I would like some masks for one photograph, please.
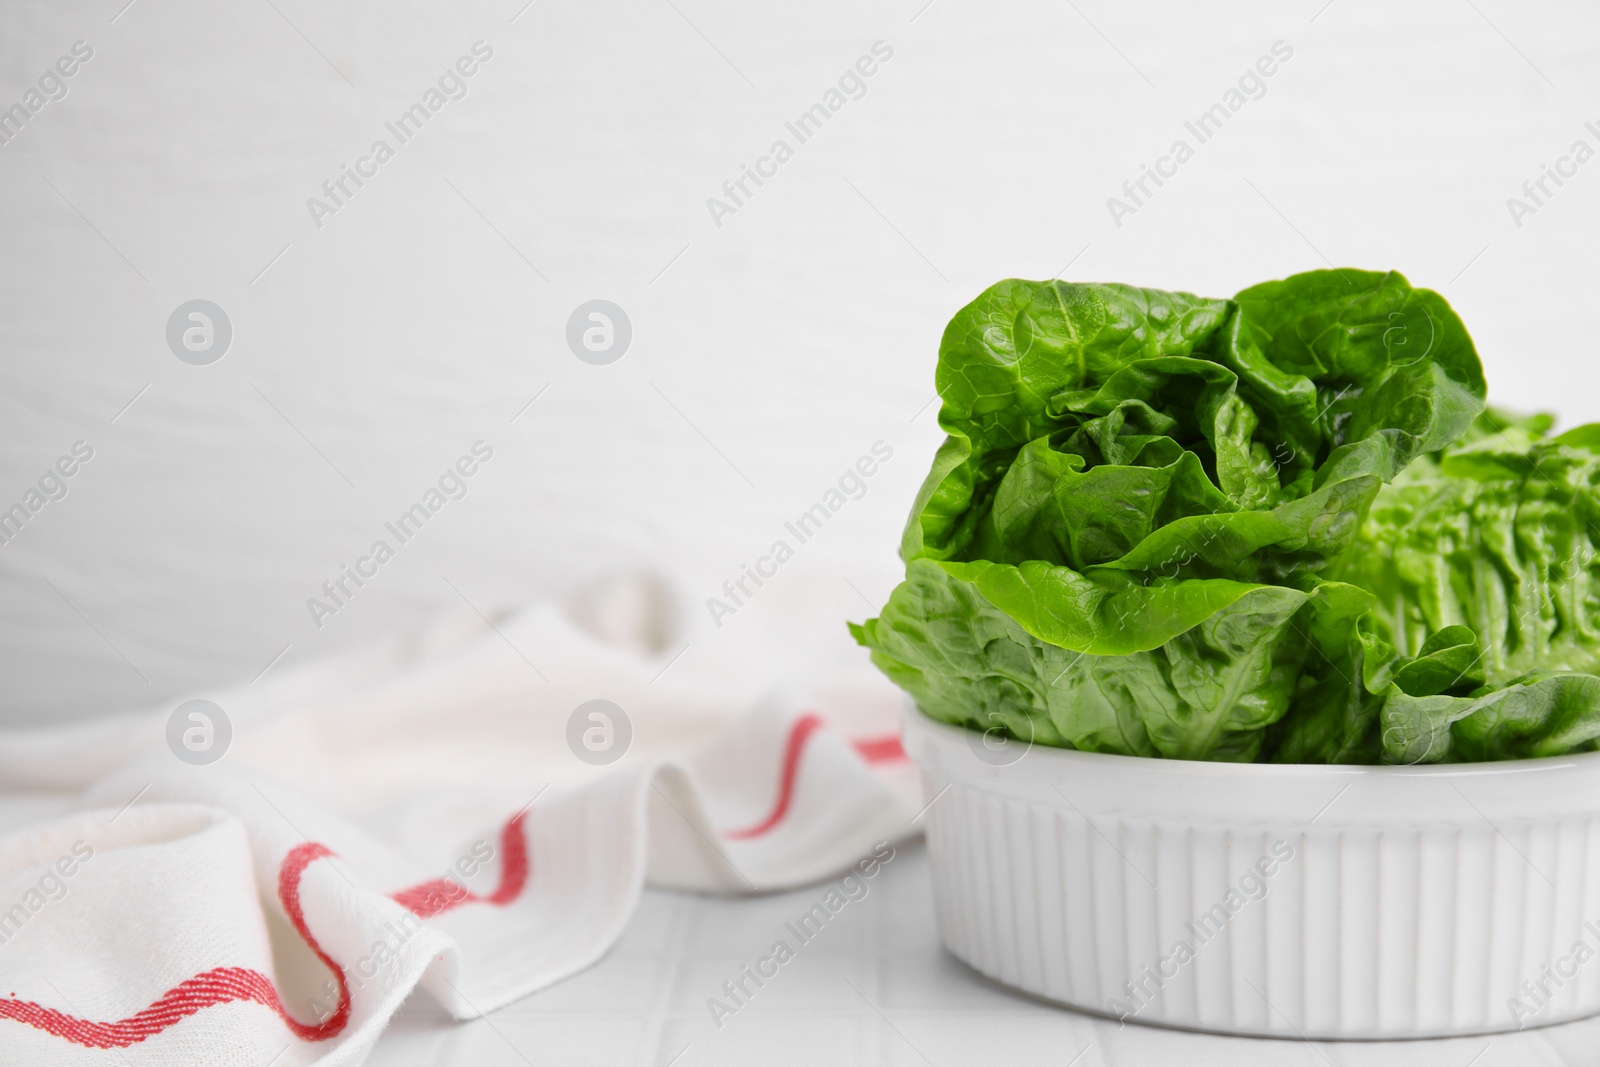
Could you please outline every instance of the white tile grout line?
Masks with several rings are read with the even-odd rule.
[[[868,936],[858,943],[858,952],[863,945],[871,947],[866,960],[867,979],[872,989],[875,1002],[883,1003],[885,999],[885,971],[893,964],[886,960],[883,952],[884,928],[892,908],[883,906],[883,901],[880,897],[879,905],[874,911],[874,921],[870,924]],[[872,1020],[862,1017],[862,1032],[871,1034],[873,1056],[870,1062],[879,1063],[889,1062],[888,1036],[881,1027],[872,1026]],[[883,896],[889,896],[885,882]]]
[[[684,950],[697,898],[683,894],[674,894],[672,926],[663,955],[659,991],[650,1010],[636,1059],[640,1067],[657,1067],[681,1059],[686,1049],[664,1047],[668,1022],[678,1017],[671,1011],[671,999],[675,992],[682,967],[688,956]]]

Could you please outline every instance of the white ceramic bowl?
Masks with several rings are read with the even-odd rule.
[[[1402,1038],[1492,1032],[1556,1023],[1600,1011],[1600,753],[1534,761],[1406,767],[1226,764],[1113,756],[1007,743],[931,720],[907,703],[903,746],[921,768],[928,806],[924,813],[940,936],[953,954],[1002,984],[1082,1010],[1173,1027],[1249,1035],[1342,1039]]]

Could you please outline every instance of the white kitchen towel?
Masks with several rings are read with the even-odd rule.
[[[716,693],[714,660],[666,680],[669,652],[641,657],[596,637],[550,605],[480,626],[450,624],[419,640],[285,673],[275,684],[217,695],[234,737],[219,761],[196,767],[169,750],[166,715],[133,715],[95,726],[0,738],[1,816],[12,828],[0,841],[0,1064],[359,1064],[398,1005],[420,985],[457,1018],[476,1017],[571,975],[597,960],[623,931],[644,884],[734,894],[790,887],[845,872],[861,880],[876,874],[875,851],[910,834],[917,805],[915,778],[873,696],[840,685],[817,701],[779,692],[736,714],[738,694]],[[590,766],[607,742],[630,749],[613,767]]]

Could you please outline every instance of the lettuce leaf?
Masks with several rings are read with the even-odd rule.
[[[852,629],[881,669],[934,718],[984,729],[999,725],[1018,737],[1046,744],[1119,754],[1248,761],[1258,756],[1265,726],[1283,716],[1305,641],[1292,622],[1302,610],[1321,611],[1314,595],[1282,587],[1215,580],[1197,580],[1105,589],[1063,567],[1033,561],[1019,567],[982,563],[958,564],[916,559],[880,616]],[[1047,611],[1032,610],[1053,600],[1063,594]]]

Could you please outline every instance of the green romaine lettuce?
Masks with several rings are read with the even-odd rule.
[[[1586,426],[1546,441],[1548,418],[1511,423],[1488,412],[1469,437],[1432,460],[1417,464],[1378,496],[1359,540],[1362,549],[1339,561],[1338,576],[1372,591],[1378,599],[1368,623],[1397,665],[1374,692],[1382,695],[1382,755],[1392,762],[1496,759],[1559,754],[1590,745],[1600,729],[1600,598],[1596,544],[1600,535],[1600,426]]]
[[[1438,294],[1412,288],[1401,275],[1341,270],[1301,274],[1220,300],[1123,286],[1008,280],[989,289],[954,317],[941,342],[937,379],[946,439],[915,501],[900,547],[908,572],[879,617],[851,629],[879,666],[935,718],[1077,749],[1171,758],[1308,762],[1497,758],[1591,744],[1600,682],[1584,682],[1600,655],[1589,576],[1600,427],[1542,441],[1550,421],[1481,415],[1485,385],[1476,353],[1461,321]]]

